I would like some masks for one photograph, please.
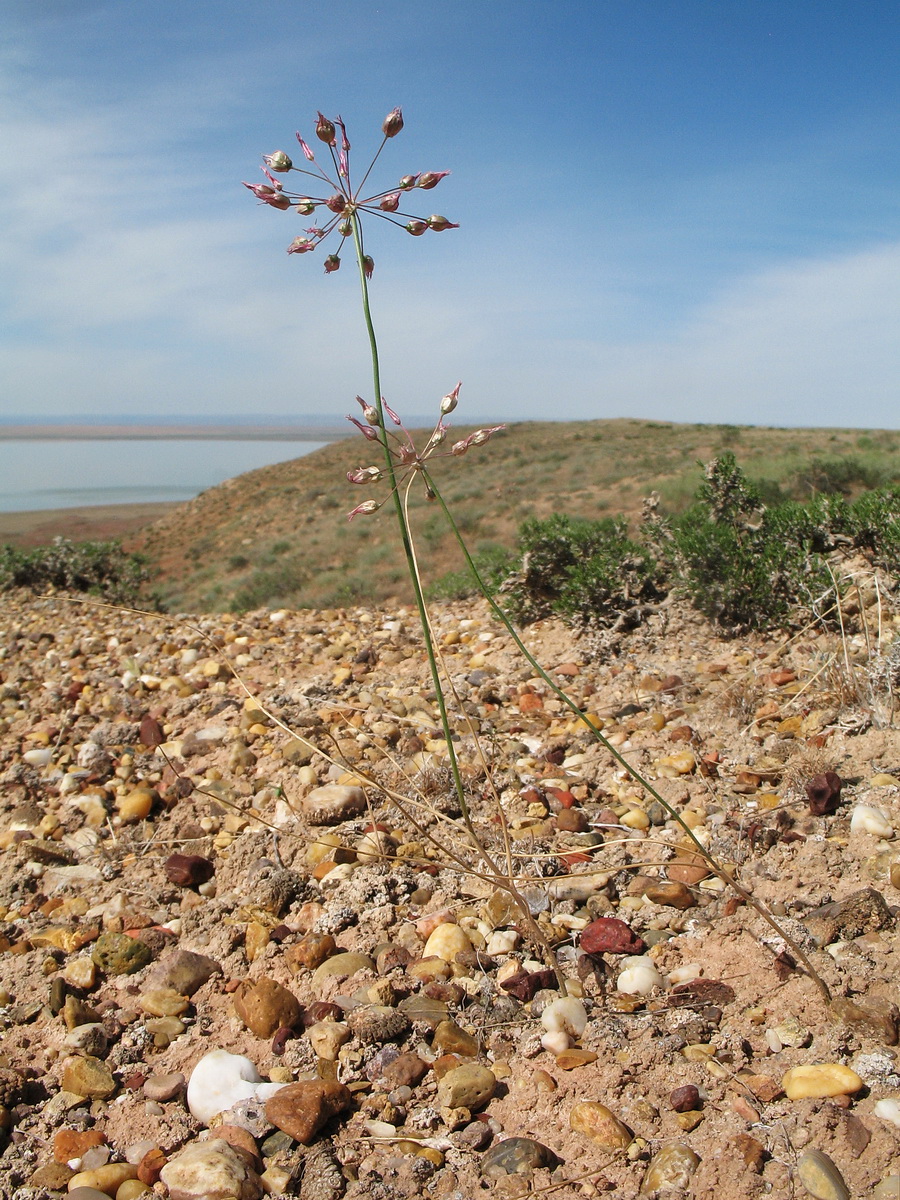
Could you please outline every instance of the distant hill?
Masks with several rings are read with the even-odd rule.
[[[690,503],[701,477],[700,463],[729,448],[750,477],[763,483],[764,495],[804,498],[816,490],[855,490],[900,479],[900,432],[842,429],[794,429],[681,424],[623,419],[574,422],[525,422],[515,424],[463,457],[432,460],[433,475],[475,553],[513,544],[523,518],[561,512],[589,517],[622,513],[636,518],[643,498],[657,489],[664,511],[680,511]],[[379,462],[380,449],[358,437],[329,445],[305,457],[252,471],[211,489],[166,515],[127,544],[146,553],[159,571],[159,589],[168,608],[198,612],[267,606],[323,607],[411,598],[390,507],[348,523],[346,513],[363,499],[384,496],[384,483],[365,488],[349,484],[346,471]],[[431,582],[463,565],[437,504],[427,502],[418,481],[411,490],[410,505],[423,576]],[[473,430],[454,426],[447,444]]]

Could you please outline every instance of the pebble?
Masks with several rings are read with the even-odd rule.
[[[161,1171],[159,1178],[166,1187],[169,1200],[226,1200],[260,1200],[264,1192],[259,1177],[242,1156],[225,1139],[215,1138],[209,1140],[190,1143],[171,1158]]]
[[[627,1149],[633,1140],[633,1133],[608,1108],[599,1102],[584,1101],[575,1104],[571,1110],[569,1123],[572,1130],[585,1134],[596,1144],[607,1150],[616,1150]]]
[[[650,1194],[662,1188],[689,1188],[690,1179],[700,1162],[699,1156],[689,1147],[682,1143],[669,1143],[658,1151],[651,1159],[641,1186],[641,1194]]]
[[[240,1019],[249,1030],[259,1038],[271,1038],[279,1028],[296,1026],[300,1022],[301,1008],[295,996],[276,981],[266,976],[262,976],[253,981],[243,980],[233,995],[234,1009]]]
[[[192,1115],[207,1127],[217,1114],[229,1109],[241,1099],[265,1099],[273,1095],[285,1085],[274,1083],[265,1083],[258,1073],[254,1063],[248,1058],[230,1053],[222,1048],[210,1052],[200,1059],[191,1073],[187,1089],[187,1104]]]
[[[863,1081],[855,1071],[841,1064],[833,1063],[803,1065],[788,1070],[782,1078],[781,1085],[788,1099],[823,1098],[845,1095],[852,1095],[863,1087]]]
[[[170,987],[146,988],[138,995],[138,1004],[144,1012],[152,1016],[179,1016],[186,1012],[190,1006],[188,998]]]
[[[86,1187],[95,1188],[108,1196],[114,1195],[117,1189],[127,1180],[137,1178],[138,1171],[135,1165],[126,1162],[108,1164],[89,1170],[80,1171],[72,1176],[69,1182],[70,1191],[80,1187]]]
[[[422,958],[437,957],[450,964],[455,963],[457,954],[468,952],[473,949],[472,942],[464,930],[457,923],[445,922],[438,925],[429,935],[422,952]]]
[[[697,899],[685,882],[667,881],[657,883],[652,883],[645,888],[643,895],[652,903],[684,910],[697,906]]]
[[[312,1025],[305,1031],[313,1049],[318,1057],[327,1061],[336,1061],[341,1047],[352,1038],[352,1033],[348,1025],[344,1023],[331,1020],[325,1020]]]
[[[275,1126],[302,1144],[308,1144],[331,1118],[348,1108],[352,1099],[351,1091],[343,1084],[325,1080],[312,1080],[285,1085],[279,1092],[268,1100],[265,1107],[266,1118]]]
[[[151,789],[140,788],[130,792],[117,798],[115,807],[123,824],[130,824],[147,818],[151,812],[156,795]]]
[[[442,1054],[452,1053],[467,1057],[475,1057],[479,1051],[479,1042],[477,1038],[463,1029],[455,1022],[451,1020],[441,1021],[433,1033],[432,1048]]]
[[[513,1175],[530,1176],[536,1169],[553,1166],[557,1158],[551,1149],[541,1143],[526,1137],[512,1137],[497,1143],[485,1152],[481,1164],[481,1173],[484,1178],[495,1179]]]
[[[182,887],[196,887],[212,879],[215,869],[212,861],[200,855],[188,855],[174,852],[166,861],[164,865],[164,871],[167,878],[172,883]]]
[[[900,1173],[894,1173],[881,1180],[875,1187],[871,1195],[871,1200],[896,1200],[900,1193]]]
[[[70,1128],[62,1128],[55,1133],[53,1139],[53,1153],[55,1161],[59,1163],[67,1163],[74,1159],[81,1159],[87,1151],[94,1147],[101,1146],[105,1144],[105,1134],[98,1129],[81,1130]]]
[[[333,825],[365,813],[367,806],[365,793],[362,788],[352,785],[329,784],[314,789],[301,800],[300,807],[303,814],[315,825]]]
[[[107,1099],[115,1093],[117,1085],[111,1072],[104,1061],[88,1055],[67,1057],[63,1062],[62,1085],[64,1090],[86,1098]]]
[[[384,1067],[381,1076],[388,1085],[393,1088],[406,1087],[414,1088],[418,1085],[428,1072],[430,1068],[427,1062],[414,1052],[405,1052],[400,1054]]]
[[[682,1113],[698,1109],[702,1103],[698,1088],[692,1084],[687,1084],[674,1089],[669,1095],[669,1103],[675,1112]]]
[[[880,1100],[875,1104],[873,1112],[875,1116],[883,1120],[896,1127],[900,1128],[900,1098],[885,1098]]]
[[[348,977],[364,970],[374,971],[374,962],[372,958],[364,954],[351,952],[342,952],[334,955],[325,960],[313,973],[310,983],[313,991],[318,993],[326,978],[340,976]]]
[[[66,1200],[110,1200],[110,1194],[93,1187],[78,1186],[67,1191],[66,1196]]]
[[[91,957],[96,966],[107,975],[132,974],[142,969],[150,963],[152,956],[151,950],[144,942],[122,933],[106,932],[99,937],[92,950]]]
[[[817,1149],[810,1149],[802,1154],[798,1161],[798,1174],[807,1192],[818,1200],[850,1200],[850,1193],[840,1172],[830,1157]]]
[[[180,1072],[173,1072],[165,1074],[155,1074],[148,1077],[143,1084],[143,1094],[147,1099],[163,1103],[174,1099],[184,1091],[186,1083],[185,1076]]]
[[[585,953],[592,954],[610,953],[615,954],[642,955],[646,947],[642,939],[635,934],[625,922],[615,918],[598,918],[581,931],[579,938],[580,947]]]
[[[854,808],[851,816],[850,827],[850,833],[862,833],[881,838],[892,838],[894,832],[888,814],[882,809],[867,804],[857,804]]]
[[[491,1099],[496,1088],[497,1080],[493,1072],[487,1068],[478,1064],[465,1064],[449,1070],[441,1079],[438,1090],[438,1099],[440,1106],[453,1109],[464,1108],[473,1111],[484,1107]]]
[[[205,983],[216,975],[222,973],[221,965],[213,959],[198,953],[177,948],[165,953],[152,970],[148,979],[148,986],[157,985],[171,988],[175,992],[191,998]]]
[[[652,959],[646,956],[633,956],[623,960],[624,969],[617,978],[616,987],[618,992],[628,995],[648,995],[656,988],[661,988],[665,987],[665,981],[656,968]]]

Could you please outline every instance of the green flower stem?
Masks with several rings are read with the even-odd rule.
[[[795,939],[791,938],[769,913],[763,904],[721,867],[674,808],[597,729],[586,723],[586,727],[594,737],[646,792],[663,807],[687,835],[695,849],[719,879],[736,891],[787,944],[803,965],[822,994],[826,1002],[830,1004],[832,998],[829,988]],[[580,719],[584,713],[567,694],[557,685],[527,648],[505,612],[497,603],[479,572],[453,516],[434,481],[424,469],[423,476],[436,497],[479,588],[495,615],[505,628],[526,660],[560,700]]]
[[[447,746],[454,785],[466,827],[475,844],[481,846],[473,826],[452,735],[453,731],[450,723],[424,595],[415,565],[411,535],[399,490],[386,429],[382,400],[378,346],[371,314],[359,215],[354,211],[350,216],[362,291],[363,314],[369,339],[373,373],[374,405],[379,415],[379,438],[384,455],[386,473],[394,503],[403,549],[412,583],[431,676],[440,715],[442,729]]]

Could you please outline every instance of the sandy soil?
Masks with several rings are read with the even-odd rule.
[[[90,506],[63,509],[0,513],[0,544],[9,544],[19,548],[28,548],[49,543],[54,537],[61,536],[78,541],[86,540],[123,539],[179,507],[177,502]]]

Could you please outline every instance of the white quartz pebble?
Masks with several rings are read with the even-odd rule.
[[[665,987],[663,978],[657,970],[651,959],[647,956],[627,956],[623,961],[624,968],[617,980],[616,987],[619,992],[626,994],[648,995],[655,987]]]
[[[544,1033],[541,1039],[541,1044],[544,1049],[555,1055],[561,1054],[572,1046],[572,1040],[568,1034],[561,1030]]]
[[[519,934],[514,930],[496,930],[489,935],[486,945],[486,953],[491,956],[507,954],[515,950],[520,940]]]
[[[899,1128],[900,1128],[900,1099],[893,1098],[879,1100],[874,1107],[874,1115]]]
[[[42,767],[48,765],[52,758],[53,751],[48,748],[36,748],[25,751],[22,755],[22,758],[25,763],[34,767]]]
[[[187,1101],[189,1110],[193,1116],[207,1126],[217,1114],[230,1108],[240,1100],[257,1098],[266,1100],[285,1084],[264,1082],[250,1059],[221,1049],[212,1051],[199,1060],[192,1072],[187,1086]]]
[[[547,1032],[552,1033],[562,1032],[577,1037],[583,1033],[587,1023],[587,1015],[584,1005],[578,998],[567,996],[554,1000],[544,1008],[541,1014],[541,1022]]]
[[[692,981],[700,977],[703,972],[703,967],[698,963],[689,963],[674,969],[668,974],[667,979],[668,983],[674,986],[683,983]]]
[[[850,828],[851,833],[865,833],[882,838],[889,838],[893,836],[893,829],[888,816],[882,809],[864,804],[857,804],[853,810],[851,817]]]

